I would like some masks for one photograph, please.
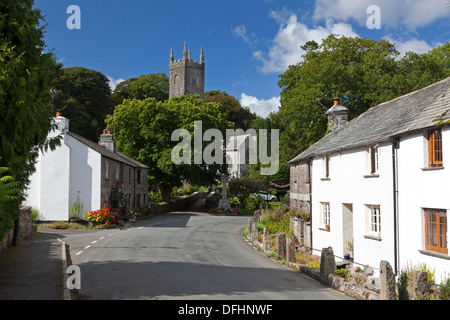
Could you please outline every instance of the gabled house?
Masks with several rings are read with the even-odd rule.
[[[61,145],[54,150],[41,154],[36,165],[36,171],[31,177],[25,203],[39,211],[39,221],[67,221],[71,218],[70,210],[78,198],[83,205],[83,211],[78,215],[82,218],[89,211],[97,210],[108,204],[113,186],[118,184],[126,198],[128,207],[133,208],[138,205],[144,206],[148,200],[148,168],[144,165],[119,152],[115,148],[115,143],[113,135],[105,130],[98,143],[93,142],[81,136],[69,131],[69,120],[59,114],[53,119],[59,128],[48,135],[55,137],[62,133]]]
[[[333,247],[335,255],[342,258],[345,253],[351,253],[354,262],[377,268],[382,260],[387,260],[398,273],[409,264],[425,263],[431,270],[435,269],[437,283],[450,274],[450,258],[448,250],[448,217],[450,210],[450,125],[436,126],[435,120],[450,108],[450,77],[427,87],[379,105],[348,122],[346,108],[340,105],[339,99],[335,99],[335,105],[328,112],[330,133],[291,161],[291,207],[311,212],[312,220],[312,248],[320,250],[325,247]]]

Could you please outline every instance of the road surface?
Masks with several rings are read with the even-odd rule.
[[[169,300],[297,300],[342,300],[351,298],[326,287],[314,280],[296,271],[287,268],[261,254],[243,239],[242,232],[250,217],[234,216],[222,216],[193,212],[191,213],[172,213],[134,222],[130,227],[122,229],[91,231],[93,230],[66,231],[63,239],[69,247],[71,263],[80,268],[81,288],[78,292],[81,299],[144,300],[148,299]]]

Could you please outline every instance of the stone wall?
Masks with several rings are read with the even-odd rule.
[[[31,207],[22,207],[20,211],[19,226],[19,239],[27,239],[31,237],[32,233],[32,212]],[[14,228],[13,230],[8,231],[0,243],[0,253],[8,249],[12,245],[14,234]]]
[[[305,220],[298,217],[291,217],[290,220],[290,228],[294,231],[294,235],[297,239],[299,244],[306,247],[310,248],[311,246],[311,224],[310,220]]]
[[[291,187],[290,192],[290,208],[295,209],[300,209],[310,214],[310,184],[308,164],[306,163],[293,163],[290,167],[290,183]]]

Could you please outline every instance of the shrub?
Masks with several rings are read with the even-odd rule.
[[[410,300],[409,294],[408,291],[408,276],[406,272],[404,271],[402,271],[400,275],[399,279],[397,283],[398,293],[398,299],[401,300]]]
[[[439,287],[439,299],[442,300],[450,300],[450,278],[446,278],[448,279],[446,281],[441,283]]]
[[[265,206],[265,202],[263,198],[259,196],[254,195],[250,195],[245,201],[245,209],[256,210],[258,210],[264,207]]]

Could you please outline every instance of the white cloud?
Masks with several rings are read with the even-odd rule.
[[[316,0],[314,18],[318,21],[325,21],[329,19],[344,21],[348,21],[352,19],[358,22],[360,25],[365,26],[368,18],[371,15],[367,13],[367,8],[371,5],[376,5],[380,7],[381,11],[381,27],[393,27],[404,26],[413,31],[417,27],[425,26],[449,14],[446,6],[447,0]]]
[[[243,107],[248,107],[251,111],[264,118],[265,118],[272,112],[277,112],[280,106],[280,97],[273,97],[267,100],[259,99],[253,96],[250,96],[242,92],[240,102]]]
[[[112,91],[114,91],[114,90],[118,84],[124,81],[125,81],[125,80],[121,78],[117,79],[115,79],[111,76],[107,76],[107,77],[109,81],[109,85]]]
[[[410,51],[421,54],[426,53],[433,49],[433,46],[430,45],[425,41],[414,38],[407,40],[403,42],[398,40],[395,40],[389,36],[385,36],[384,39],[394,44],[395,44],[396,50],[400,52],[400,54],[399,58],[403,57],[406,53]],[[438,46],[442,44],[437,44],[437,46]]]
[[[277,35],[272,41],[272,45],[267,54],[260,50],[253,53],[254,58],[262,62],[262,66],[258,70],[264,74],[283,72],[291,65],[297,64],[301,61],[304,51],[299,47],[309,41],[313,40],[320,44],[324,38],[328,37],[330,34],[334,34],[343,36],[354,37],[358,36],[353,30],[351,25],[344,23],[335,23],[329,19],[324,26],[319,26],[315,28],[310,28],[304,24],[299,22],[296,15],[290,15],[286,22],[286,15],[273,12],[271,16],[281,24]],[[283,23],[283,18],[285,19]]]

